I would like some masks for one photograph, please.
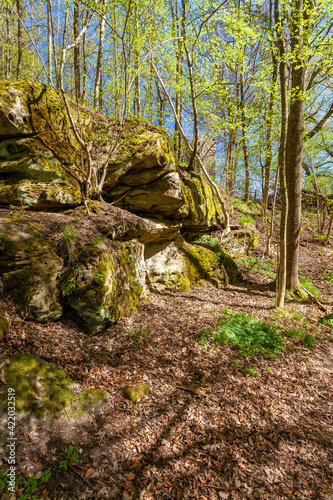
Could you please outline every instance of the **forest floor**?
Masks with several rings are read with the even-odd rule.
[[[89,337],[70,319],[44,325],[25,321],[17,315],[12,303],[0,303],[11,319],[10,331],[0,349],[1,353],[23,352],[38,356],[64,370],[83,387],[104,387],[111,395],[108,405],[84,422],[73,422],[64,414],[59,419],[38,423],[27,429],[18,429],[17,451],[20,472],[27,477],[33,475],[40,479],[42,471],[49,470],[51,475],[49,482],[39,486],[35,494],[37,499],[210,499],[333,499],[332,409],[333,329],[317,322],[324,313],[315,302],[288,302],[284,311],[274,310],[274,293],[271,286],[275,264],[263,256],[265,244],[264,229],[258,217],[256,222],[261,234],[261,244],[252,258],[238,261],[246,279],[237,286],[221,285],[217,288],[194,288],[186,293],[147,294],[148,302],[143,301],[139,312],[122,320],[95,337]],[[282,333],[292,326],[309,331],[316,339],[314,348],[306,348],[301,337],[292,340],[285,336],[285,350],[271,359],[258,354],[244,358],[232,344],[200,344],[202,329],[212,328],[224,307],[234,312],[242,311],[273,324],[278,324]],[[316,240],[314,233],[314,216],[306,215],[306,226],[301,234],[300,273],[315,285],[327,305],[333,300],[333,249]],[[123,388],[142,381],[150,387],[150,393],[136,404],[124,399]],[[58,468],[70,444],[80,447],[79,460],[63,469]],[[7,463],[3,456],[0,469],[6,469]],[[234,222],[243,214],[235,211]],[[11,498],[3,493],[2,500]]]

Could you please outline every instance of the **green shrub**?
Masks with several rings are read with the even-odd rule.
[[[257,352],[267,355],[271,354],[275,351],[282,349],[285,343],[281,335],[277,333],[278,327],[270,325],[267,322],[248,315],[246,313],[240,312],[241,313],[228,314],[221,317],[217,322],[212,330],[203,329],[200,334],[201,338],[200,343],[207,347],[210,342],[226,344],[230,341],[235,346],[239,349],[242,355],[247,356]]]
[[[248,223],[253,225],[255,224],[254,220],[251,215],[244,215],[238,222],[243,225],[244,224]]]
[[[305,334],[303,338],[304,346],[308,348],[313,348],[315,345],[315,338],[310,334]]]
[[[301,336],[303,332],[300,330],[294,327],[293,327],[289,329],[285,333],[287,337],[291,339],[297,338]]]

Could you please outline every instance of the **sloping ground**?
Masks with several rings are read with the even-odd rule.
[[[69,316],[65,321],[43,325],[26,322],[17,316],[11,304],[0,304],[11,317],[10,332],[1,347],[4,353],[25,352],[36,355],[65,370],[72,379],[85,387],[104,387],[111,395],[109,406],[84,423],[75,424],[64,413],[57,422],[38,424],[28,430],[17,429],[18,468],[26,476],[48,470],[52,473],[49,483],[39,486],[37,498],[68,499],[112,498],[127,499],[327,499],[332,498],[332,346],[333,330],[317,323],[323,314],[315,304],[287,304],[288,315],[277,315],[273,309],[274,293],[270,289],[268,278],[243,267],[247,280],[240,287],[225,286],[194,289],[186,293],[149,294],[149,303],[143,303],[137,315],[124,319],[98,336],[91,338],[82,333]],[[235,312],[243,311],[270,322],[277,322],[286,331],[292,324],[317,334],[314,349],[306,348],[301,341],[286,338],[286,350],[276,359],[266,359],[259,355],[244,359],[237,350],[228,344],[217,351],[210,346],[206,349],[199,343],[201,330],[213,325],[223,306]],[[304,230],[300,266],[302,270],[308,265],[313,283],[322,288],[330,301],[333,297],[333,285],[323,278],[332,262],[331,250],[314,242],[310,232]],[[150,394],[135,404],[124,399],[123,388],[143,380],[150,388]],[[59,464],[71,444],[83,448],[78,462],[59,470]],[[248,366],[259,374],[255,377],[245,371]],[[257,250],[254,259],[262,258],[263,247]],[[3,456],[1,469],[8,467]]]

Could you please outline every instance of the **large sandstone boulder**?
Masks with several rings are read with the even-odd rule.
[[[109,200],[113,202],[118,206],[135,213],[144,214],[160,219],[167,218],[173,219],[182,217],[181,207],[185,204],[182,192],[182,188],[169,141],[165,133],[157,129],[148,130],[148,124],[146,130],[134,135],[125,130],[125,145],[117,157],[109,164],[103,189]]]
[[[135,239],[124,242],[111,241],[96,230],[93,222],[83,214],[76,213],[74,217],[59,214],[25,213],[21,215],[4,211],[0,216],[0,273],[6,293],[12,297],[25,318],[41,322],[52,321],[60,318],[65,304],[71,307],[75,312],[79,321],[88,333],[94,334],[109,324],[138,309],[140,297],[145,289],[146,271],[144,259],[144,245]]]
[[[178,172],[180,172],[183,194],[186,202],[182,210],[183,214],[182,225],[183,223],[183,232],[188,234],[193,237],[198,234],[213,230],[224,225],[224,217],[222,209],[217,197],[212,188],[206,181],[200,173],[188,172],[183,169]],[[227,199],[226,194],[222,187],[219,187],[222,196],[225,200],[228,210],[231,210]]]
[[[21,82],[0,82],[0,203],[7,205],[25,206],[40,209],[60,207],[64,205],[77,205],[81,199],[80,186],[78,180],[81,176],[81,157],[80,148],[75,138],[64,106],[58,94],[50,87],[39,83]],[[78,116],[73,108],[73,116]]]
[[[188,291],[192,285],[197,286],[211,284],[218,286],[219,282],[235,282],[241,278],[241,272],[236,273],[234,268],[224,264],[231,259],[222,252],[217,253],[211,249],[201,246],[188,244],[181,236],[174,241],[161,243],[153,243],[145,245],[145,256],[147,275],[147,285],[150,290],[154,292],[160,293],[166,290],[177,292],[178,291]]]
[[[227,251],[232,258],[238,258],[249,255],[253,253],[257,247],[259,243],[259,232],[254,226],[250,224],[246,224],[243,228],[239,229],[233,230],[228,234],[226,239],[223,241],[222,246],[225,251]]]
[[[143,255],[143,245],[135,240],[128,243],[97,241],[87,245],[77,245],[75,249],[75,262],[68,270],[65,278],[62,283],[63,296],[67,297],[68,304],[76,311],[79,320],[88,334],[95,334],[109,324],[117,321],[123,316],[131,313],[139,308],[139,300],[145,288],[145,265]]]
[[[45,322],[59,319],[62,314],[62,307],[59,302],[59,281],[63,265],[63,259],[58,256],[55,251],[55,244],[42,234],[42,225],[14,213],[12,217],[0,217],[0,269],[5,291],[14,298],[17,307],[27,319]]]

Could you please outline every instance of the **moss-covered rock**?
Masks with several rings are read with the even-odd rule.
[[[147,273],[147,285],[150,290],[154,292],[160,293],[166,290],[177,292],[189,290],[191,286],[207,285],[209,283],[217,286],[221,281],[234,283],[241,280],[242,276],[236,265],[230,257],[224,251],[217,253],[211,249],[196,245],[189,245],[181,236],[174,241],[170,242],[147,244],[145,247],[145,257]]]
[[[139,309],[140,299],[145,287],[145,265],[143,257],[143,245],[135,240],[127,243],[117,243],[108,244],[102,240],[83,245],[78,240],[75,250],[75,260],[63,279],[62,286],[63,295],[67,298],[67,302],[76,312],[79,320],[89,334],[95,334],[109,324],[117,321],[123,316]]]
[[[142,243],[170,241],[179,236],[182,225],[180,221],[163,219],[164,220],[155,220],[141,217],[137,215],[113,206],[107,203],[101,202],[98,214],[91,213],[91,220],[98,230],[110,240],[117,240],[126,241],[135,239]],[[74,209],[73,214],[79,209]]]
[[[62,308],[58,300],[59,290],[58,283],[62,268],[63,260],[55,253],[55,245],[43,235],[41,225],[13,213],[9,218],[0,218],[0,274],[3,280],[5,290],[14,300],[17,307],[24,315],[28,319],[44,322],[59,319],[62,314]]]
[[[140,383],[136,385],[128,387],[124,389],[124,394],[127,398],[133,402],[135,402],[141,399],[149,393],[149,389],[147,385],[144,383]]]
[[[109,163],[103,190],[106,194],[108,199],[120,207],[135,213],[149,215],[150,217],[162,219],[167,218],[175,219],[182,216],[181,208],[185,203],[182,192],[180,181],[171,147],[170,142],[165,132],[157,128],[147,124],[143,127],[137,123],[133,122],[130,127],[126,123],[123,132],[123,141],[118,153],[113,161]]]
[[[239,230],[234,230],[229,233],[227,237],[222,243],[222,247],[231,257],[236,258],[249,255],[253,253],[259,244],[259,232],[256,228],[249,224],[246,224],[244,228]]]
[[[9,323],[7,319],[3,314],[1,310],[0,311],[0,341],[3,340],[6,335],[7,335],[9,327]]]
[[[183,193],[186,202],[182,209],[182,216],[183,232],[193,237],[198,234],[212,230],[224,224],[224,217],[222,209],[216,195],[213,191],[211,186],[205,181],[202,175],[181,169],[179,169]],[[219,186],[220,192],[227,206],[228,210],[230,204],[222,187]]]
[[[81,150],[75,138],[64,106],[58,94],[52,88],[42,84],[22,81],[14,83],[6,82],[0,82],[0,204],[34,207],[38,209],[59,207],[65,205],[77,205],[81,200],[80,188],[78,180],[81,175]],[[73,107],[73,114],[77,119],[78,115]]]
[[[15,410],[17,419],[21,422],[31,423],[36,420],[53,417],[64,411],[64,417],[74,420],[83,418],[88,415],[91,410],[95,411],[104,406],[110,397],[105,390],[89,388],[82,391],[77,394],[72,393],[73,383],[66,373],[45,361],[36,357],[26,354],[14,354],[0,357],[0,372],[3,383],[0,388],[0,397],[2,412],[0,409],[0,421],[6,416],[8,396],[15,395]]]

